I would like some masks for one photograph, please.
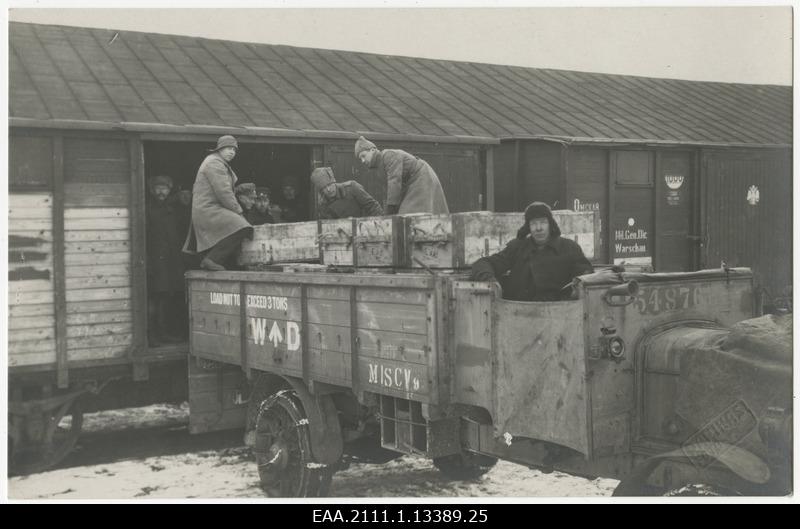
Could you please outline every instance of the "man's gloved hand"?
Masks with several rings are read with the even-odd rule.
[[[397,214],[399,210],[399,206],[397,205],[387,205],[386,208],[386,214],[389,215],[393,215]]]

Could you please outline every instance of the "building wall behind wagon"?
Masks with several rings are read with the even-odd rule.
[[[377,142],[378,149],[399,149],[404,150],[428,162],[436,173],[442,185],[451,212],[472,211],[480,210],[485,199],[484,178],[481,162],[481,147],[472,145],[458,145],[422,143]],[[366,190],[384,206],[386,198],[386,180],[377,176],[374,170],[367,169],[354,157],[353,142],[343,144],[330,144],[325,146],[324,163],[333,168],[337,181],[355,180],[364,186]]]

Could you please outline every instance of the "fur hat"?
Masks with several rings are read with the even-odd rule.
[[[243,183],[235,186],[234,192],[237,197],[242,196],[249,196],[254,199],[256,198],[256,185],[253,183]]]
[[[551,238],[559,237],[561,234],[560,229],[554,218],[550,207],[546,204],[542,202],[532,202],[526,209],[524,215],[525,221],[522,227],[518,230],[517,239],[525,239],[530,233],[530,221],[536,218],[547,218],[549,225]]]
[[[263,197],[269,199],[271,195],[270,190],[268,187],[256,187],[256,192],[257,198],[261,198]]]
[[[365,151],[372,149],[377,149],[376,145],[362,136],[360,136],[355,144],[355,155],[357,158],[360,152]]]
[[[332,168],[328,167],[320,167],[312,170],[311,179],[312,183],[318,192],[330,184],[336,182]]]

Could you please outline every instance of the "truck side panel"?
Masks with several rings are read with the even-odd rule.
[[[586,381],[586,364],[582,329],[584,324],[583,305],[580,301],[542,302],[525,303],[496,299],[493,307],[494,347],[497,357],[497,367],[493,377],[496,394],[493,415],[496,436],[524,437],[546,441],[569,447],[585,454],[589,453],[587,420],[588,404]]]
[[[281,280],[255,280],[251,272],[240,276],[248,281],[230,280],[190,279],[192,326],[192,352],[199,357],[258,370],[351,388],[357,394],[366,391],[427,403],[437,400],[430,392],[436,372],[436,339],[435,308],[431,292],[420,288],[400,288],[382,285],[342,285],[335,274],[330,274],[331,284],[303,284],[303,275],[288,274]]]

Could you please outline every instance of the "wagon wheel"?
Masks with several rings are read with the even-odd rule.
[[[497,463],[497,459],[493,457],[469,452],[462,452],[460,453],[433,459],[434,466],[443,474],[450,479],[459,480],[473,480],[482,476],[486,473]]]
[[[330,487],[333,471],[329,467],[314,462],[311,451],[310,437],[308,421],[300,400],[294,391],[282,390],[266,400],[262,405],[256,422],[255,445],[254,450],[262,488],[270,497],[309,497],[324,496]]]
[[[75,398],[54,409],[44,411],[35,419],[42,421],[41,433],[37,439],[19,442],[19,445],[30,443],[26,445],[9,447],[13,452],[13,458],[10,462],[11,472],[15,474],[28,474],[43,471],[57,464],[67,456],[74,447],[80,435],[83,421],[83,410],[80,398]],[[69,424],[61,424],[66,415],[70,417]],[[34,419],[26,415],[23,419],[24,424]]]

